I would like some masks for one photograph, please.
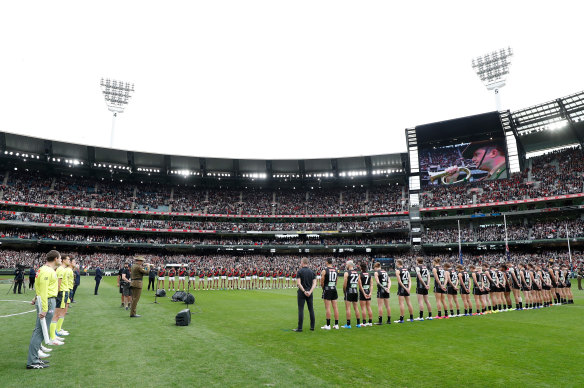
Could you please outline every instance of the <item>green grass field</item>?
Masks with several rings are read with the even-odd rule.
[[[138,308],[141,318],[131,320],[122,308],[114,277],[103,279],[98,297],[93,295],[94,279],[83,277],[76,302],[70,310],[63,327],[71,332],[64,346],[55,347],[49,360],[52,367],[42,370],[25,370],[28,346],[35,320],[34,313],[0,318],[2,341],[0,353],[1,387],[29,386],[88,387],[126,386],[135,387],[234,386],[238,387],[281,386],[381,386],[414,387],[457,386],[499,387],[520,386],[573,387],[583,385],[584,335],[584,292],[574,287],[575,304],[544,309],[502,313],[478,317],[467,317],[331,331],[309,331],[307,313],[304,333],[292,332],[297,320],[296,290],[212,291],[196,291],[191,326],[178,328],[174,323],[175,314],[186,306],[182,303],[173,303],[168,297],[159,299],[160,304],[153,304],[153,292],[144,292]],[[33,306],[5,300],[30,300],[34,294],[20,295],[7,294],[9,284],[0,284],[0,316],[29,311]],[[315,302],[317,326],[322,326],[325,321],[321,290],[317,288]],[[400,315],[394,289],[391,298],[392,320]],[[340,316],[343,325],[345,316],[343,303]],[[374,318],[378,315],[374,299]],[[414,300],[413,305],[416,316],[417,304]]]

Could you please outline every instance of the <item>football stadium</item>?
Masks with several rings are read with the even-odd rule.
[[[141,86],[105,77],[96,85],[113,117],[110,145],[57,140],[49,132],[39,137],[0,127],[0,325],[3,335],[0,353],[1,386],[129,387],[230,386],[236,387],[361,386],[431,387],[438,386],[495,386],[574,387],[583,385],[584,297],[584,93],[577,83],[570,94],[552,96],[535,104],[509,110],[498,100],[515,54],[509,47],[474,58],[471,66],[496,99],[496,105],[477,108],[474,114],[427,122],[414,122],[408,128],[391,128],[402,136],[401,152],[329,157],[324,149],[308,158],[257,158],[190,155],[144,151],[115,145],[114,132],[116,116],[131,115],[132,97]],[[285,147],[285,138],[278,138],[270,147]]]

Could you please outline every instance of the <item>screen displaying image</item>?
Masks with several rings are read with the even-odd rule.
[[[488,138],[488,139],[443,146],[442,147],[420,148],[419,154],[420,168],[422,183],[426,185],[443,185],[508,178],[507,165],[507,157],[503,139]]]
[[[505,143],[504,133],[498,111],[422,125],[416,127],[416,134],[419,147],[418,154],[421,182],[422,186],[433,185],[448,185],[508,178],[507,164],[507,153]]]

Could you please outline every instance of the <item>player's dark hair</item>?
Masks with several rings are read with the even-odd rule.
[[[60,257],[60,253],[59,252],[55,250],[50,250],[46,255],[46,261],[48,262],[52,262],[56,260],[56,259]]]
[[[363,272],[367,272],[367,264],[363,262],[360,265],[360,267]]]
[[[450,263],[444,263],[443,265],[445,269],[447,269],[451,268],[451,267]]]
[[[398,266],[402,266],[403,265],[403,261],[400,259],[399,258],[396,262],[396,263]]]
[[[424,261],[424,259],[422,257],[418,257],[417,259],[416,257],[416,261],[418,264],[422,264]]]
[[[499,268],[504,271],[506,271],[508,269],[507,265],[503,264],[501,264]]]
[[[333,259],[332,257],[328,257],[326,260],[327,265],[328,264],[332,264],[333,263]]]
[[[381,267],[381,263],[379,262],[375,262],[374,267],[375,268],[379,268]]]

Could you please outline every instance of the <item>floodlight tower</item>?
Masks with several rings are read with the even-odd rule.
[[[472,66],[476,73],[486,86],[488,90],[494,90],[497,110],[498,111],[502,110],[500,94],[500,90],[505,84],[507,74],[509,74],[509,69],[510,63],[509,59],[513,54],[512,50],[509,46],[507,49],[501,49],[476,58],[472,60]]]
[[[123,113],[126,104],[127,105],[132,93],[134,92],[134,84],[129,84],[131,83],[101,78],[100,85],[109,111],[113,112],[112,125],[110,139],[110,148],[113,148],[114,140],[115,120],[118,113]]]

